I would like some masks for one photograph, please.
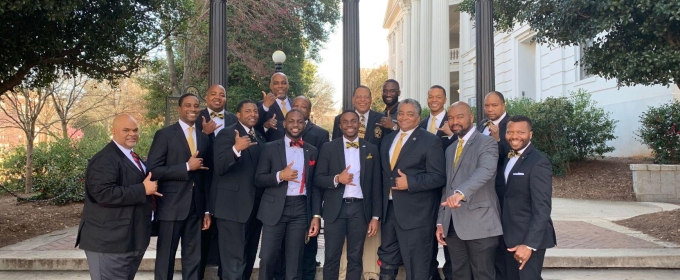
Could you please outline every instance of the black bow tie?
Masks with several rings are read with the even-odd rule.
[[[359,146],[358,142],[346,142],[346,148],[359,148]]]
[[[297,147],[302,148],[304,144],[303,140],[299,140],[295,141],[291,140],[293,141],[290,141],[290,147]]]
[[[222,113],[211,112],[210,114],[211,118],[213,118],[217,117],[221,119],[225,118],[224,117],[224,114]]]

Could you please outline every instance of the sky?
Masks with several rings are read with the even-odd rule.
[[[376,67],[388,61],[388,44],[387,40],[388,30],[383,28],[383,22],[387,4],[387,0],[364,0],[359,2],[360,48],[360,68],[371,68]],[[342,106],[342,90],[343,62],[342,58],[343,52],[342,20],[330,37],[323,50],[319,53],[322,60],[317,63],[318,67],[318,75],[330,81],[334,86],[334,100],[338,109]]]

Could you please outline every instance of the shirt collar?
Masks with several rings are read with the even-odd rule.
[[[191,126],[190,126],[184,122],[180,119],[179,121],[178,119],[178,122],[182,128],[183,130],[187,130],[190,127],[195,127],[195,124]]]
[[[290,147],[290,142],[292,141],[286,134],[284,137],[285,147]],[[299,139],[302,140],[302,139],[303,138]]]
[[[403,138],[408,138],[415,130],[415,129],[419,127],[416,127],[412,129],[407,131],[402,131],[400,128],[399,132],[400,133],[396,135],[400,137],[401,133],[406,133],[406,136]]]
[[[131,154],[132,150],[133,151],[132,149],[128,149],[119,144],[114,140],[113,141],[118,147],[126,156]]]
[[[498,126],[498,125],[501,121],[502,120],[504,119],[507,114],[507,112],[504,112],[502,116],[496,120],[491,122],[493,123],[493,124],[497,126]]]
[[[470,128],[470,130],[464,135],[463,140],[465,144],[469,139],[476,129],[474,125]]]
[[[360,117],[362,116],[366,119],[368,119],[368,115],[370,111],[370,110],[366,112],[363,114],[359,113],[356,109],[355,111]]]
[[[531,142],[529,142],[524,148],[516,152],[520,153],[518,154],[523,154],[526,149],[531,145]]]
[[[239,121],[239,124],[243,127],[246,132],[246,133],[250,133],[250,131],[254,128],[249,128],[244,125]]]
[[[351,141],[346,138],[344,137],[346,136],[341,137],[343,138],[343,142],[346,143],[353,142],[357,142],[358,144],[359,140],[359,137],[358,137],[353,141]]]
[[[444,110],[438,114],[433,116],[431,113],[430,115],[430,119],[432,119],[432,117],[436,118],[439,121],[443,120],[445,115],[446,115],[446,110]],[[431,122],[431,120],[429,121]]]

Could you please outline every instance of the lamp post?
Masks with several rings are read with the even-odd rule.
[[[360,85],[360,63],[359,22],[359,0],[343,0],[343,110],[349,110],[353,109],[352,97],[354,89]]]
[[[276,50],[272,55],[272,59],[276,66],[275,67],[275,72],[282,72],[282,65],[285,61],[286,60],[286,56],[284,52],[280,50]]]
[[[492,0],[476,0],[475,6],[476,42],[476,105],[476,119],[479,123],[484,117],[484,95],[495,89],[494,49],[494,44],[493,9]]]
[[[209,85],[219,84],[226,88],[227,88],[227,77],[228,79],[227,66],[228,62],[227,57],[227,0],[210,0],[209,39]]]

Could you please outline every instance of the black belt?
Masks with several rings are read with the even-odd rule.
[[[286,196],[286,199],[293,200],[305,200],[305,201],[307,200],[307,196],[305,195],[298,195],[296,196]]]
[[[344,203],[351,203],[363,201],[363,198],[356,198],[350,197],[352,198],[343,198]]]

